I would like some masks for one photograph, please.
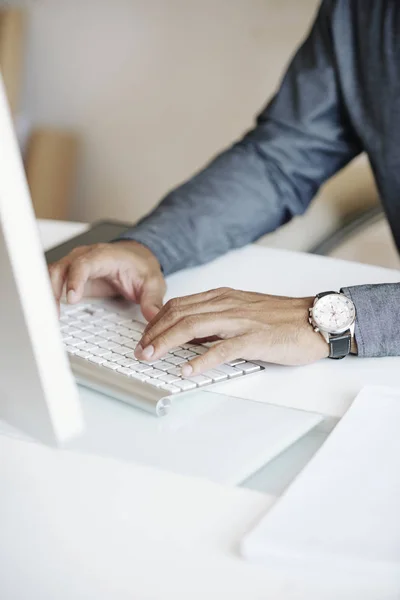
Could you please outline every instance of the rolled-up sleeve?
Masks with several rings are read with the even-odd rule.
[[[278,92],[258,117],[255,128],[245,135],[243,139],[214,159],[208,166],[187,182],[168,194],[156,209],[122,237],[138,241],[150,248],[159,260],[165,274],[206,262],[232,249],[254,241],[305,211],[323,182],[345,165],[361,151],[360,143],[346,117],[338,84],[331,28],[336,1],[324,0],[308,37],[293,59]]]
[[[359,357],[371,357],[400,356],[400,283],[364,285],[343,288],[343,292],[354,302],[356,309],[356,318],[355,336]]]

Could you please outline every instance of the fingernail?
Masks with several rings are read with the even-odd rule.
[[[69,290],[68,294],[67,295],[67,302],[69,303],[73,303],[76,301],[77,297],[76,292],[73,290]]]
[[[182,367],[182,375],[185,376],[189,376],[192,374],[193,370],[192,366],[188,364]]]
[[[148,359],[151,358],[154,353],[154,347],[153,345],[149,345],[144,349],[142,355],[143,353],[144,358]]]

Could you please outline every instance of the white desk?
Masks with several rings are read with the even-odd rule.
[[[135,477],[136,491],[127,504],[99,517],[102,525],[96,529],[95,510],[83,505],[80,518],[67,530],[62,525],[68,506],[62,506],[62,490],[53,490],[53,503],[60,506],[59,523],[48,523],[40,498],[42,480],[35,479],[37,494],[25,501],[36,501],[43,514],[33,523],[24,515],[0,512],[0,590],[12,591],[3,600],[25,600],[29,597],[44,600],[108,600],[133,599],[137,600],[222,599],[326,600],[348,598],[352,600],[387,600],[398,597],[395,590],[343,589],[338,581],[318,585],[301,581],[299,577],[244,563],[237,555],[238,543],[242,535],[273,502],[273,498],[249,490],[223,487],[146,468],[126,465],[125,477]],[[190,293],[207,288],[226,285],[244,289],[291,295],[310,295],[325,289],[337,289],[344,285],[368,282],[397,281],[397,272],[301,254],[272,250],[254,246],[232,253],[207,266],[174,275],[169,280],[169,296]],[[400,359],[360,360],[351,358],[344,361],[324,361],[311,367],[290,369],[271,366],[257,381],[227,383],[220,387],[229,394],[319,411],[332,416],[341,416],[362,385],[369,383],[395,384]],[[15,441],[9,455],[0,458],[2,476],[14,483],[16,472],[29,477]],[[61,238],[79,232],[80,226],[60,226],[47,223],[40,225],[44,243],[48,240],[55,244],[58,230]],[[108,402],[104,418],[118,419],[117,403]],[[11,508],[13,495],[24,494],[17,486],[7,497]],[[57,468],[57,462],[49,465],[49,479]],[[117,548],[113,543],[117,531],[120,541]],[[93,402],[90,418],[96,418]],[[84,499],[85,480],[80,493]],[[117,553],[118,561],[111,562]]]

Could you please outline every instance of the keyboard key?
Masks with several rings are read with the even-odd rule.
[[[111,341],[107,341],[102,339],[102,341],[98,342],[97,346],[107,349],[112,350],[115,348],[120,347],[115,342]]]
[[[131,341],[130,339],[123,336],[121,336],[117,334],[111,338],[111,340],[120,345],[125,345],[126,343],[130,343]]]
[[[68,326],[62,329],[63,335],[72,335],[72,336],[79,332],[80,330],[74,327]]]
[[[217,382],[225,380],[228,378],[228,375],[220,371],[214,370],[211,370],[204,372],[203,375],[212,379],[212,381],[216,383]]]
[[[81,350],[74,355],[85,359],[86,359],[90,357],[91,355],[91,353],[87,351]]]
[[[118,327],[118,325],[117,324],[106,319],[102,319],[98,325],[99,326],[103,328],[103,329],[115,331]]]
[[[181,391],[180,388],[171,384],[165,384],[161,386],[160,385],[160,389],[170,392],[172,394],[178,393]]]
[[[134,330],[129,330],[129,334],[130,335],[126,334],[126,337],[130,337],[129,338],[138,342],[141,338],[142,337],[142,333]]]
[[[159,377],[160,381],[170,384],[180,379],[180,377],[176,375],[168,374],[163,374],[163,375]]]
[[[181,380],[179,380],[174,383],[174,385],[178,387],[181,391],[189,391],[196,388],[197,387],[195,383],[185,379]]]
[[[161,361],[158,361],[153,364],[153,367],[162,371],[167,371],[171,368],[171,363],[169,363]]]
[[[146,324],[145,324],[141,322],[136,321],[132,321],[133,327],[134,325],[134,330],[142,333],[146,327]]]
[[[111,362],[105,361],[107,362],[102,363],[102,367],[105,367],[111,370],[116,370],[120,367],[119,366],[117,363]]]
[[[94,356],[103,357],[107,357],[111,355],[111,353],[109,350],[101,348],[95,347],[95,348],[91,350],[91,352]]]
[[[79,332],[75,334],[74,337],[79,338],[85,341],[95,337],[92,334],[85,331],[77,331]]]
[[[137,341],[136,340],[133,340],[126,342],[125,345],[133,350],[135,350],[137,345]]]
[[[234,367],[241,364],[245,363],[245,360],[243,359],[236,359],[232,361],[225,363],[229,366]]]
[[[258,365],[250,362],[246,362],[242,364],[240,364],[240,369],[242,369],[245,374],[247,374],[259,371],[262,368]]]
[[[231,367],[225,364],[222,364],[215,368],[215,370],[219,371],[226,374],[230,378],[232,378],[240,376],[243,372],[240,367],[241,366],[235,367]]]
[[[177,356],[171,356],[167,358],[167,354],[166,357],[163,357],[163,360],[173,365],[180,365],[188,361],[187,360]]]
[[[79,347],[83,346],[85,343],[84,341],[79,338],[73,337],[68,343],[68,345],[73,346],[78,348]]]
[[[193,352],[199,355],[205,354],[208,350],[206,347],[198,345],[194,345],[189,348],[192,352]]]
[[[108,357],[108,362],[117,362],[117,361],[122,359],[122,356],[119,354],[112,352],[111,353]]]
[[[150,379],[148,375],[145,373],[141,373],[133,372],[132,377],[133,378],[138,380],[144,382]]]
[[[182,375],[181,371],[181,367],[177,366],[170,366],[170,367],[167,371],[167,373],[172,375],[176,375],[179,377],[183,376]]]
[[[98,336],[105,331],[103,328],[97,327],[92,325],[84,330],[86,331],[93,334],[93,335]]]
[[[132,367],[137,373],[141,373],[152,370],[152,367],[149,365],[142,363],[138,362],[138,364],[133,367]]]
[[[74,327],[78,327],[78,328],[82,326],[82,322],[78,320],[72,319],[74,318],[69,318],[69,326]]]
[[[113,313],[109,314],[106,314],[106,319],[109,321],[118,325],[122,323],[125,319],[125,317],[117,314],[118,313]]]
[[[130,368],[125,367],[122,367],[118,368],[117,372],[127,376],[130,376],[134,374],[134,370],[133,372]]]
[[[122,355],[120,356],[125,356],[131,353],[131,349],[124,346],[118,346],[113,349],[113,352]]]
[[[105,362],[106,362],[106,359],[104,357],[96,356],[91,356],[87,359],[91,362],[100,365]]]
[[[165,372],[164,371],[153,368],[150,370],[145,372],[151,377],[154,378],[158,378],[165,374]]]
[[[182,350],[180,350],[174,353],[175,355],[184,359],[190,359],[196,356],[196,353],[190,351],[186,349]]]
[[[94,345],[90,342],[82,342],[78,349],[84,351],[92,352],[92,350],[97,349],[97,346]]]
[[[123,367],[127,367],[131,368],[139,364],[137,361],[133,361],[132,359],[124,358],[120,358],[119,360],[115,361],[115,363]]]
[[[62,335],[61,338],[65,345],[66,344],[70,344],[73,339],[75,339],[71,336],[67,335]]]
[[[203,375],[194,375],[196,376],[186,377],[184,378],[200,387],[208,384],[212,383],[212,379]]]
[[[66,350],[68,354],[76,354],[79,350],[73,346],[66,346]]]
[[[131,331],[128,329],[121,326],[118,326],[115,330],[117,334],[130,338]]]
[[[75,315],[77,319],[79,319],[81,321],[85,321],[91,319],[91,315],[85,312],[81,312],[83,313],[78,313]]]
[[[163,384],[164,386],[163,382],[158,379],[152,378],[151,377],[146,380],[146,383],[155,387],[161,387]]]

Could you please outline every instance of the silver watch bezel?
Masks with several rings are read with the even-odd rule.
[[[334,293],[325,295],[321,298],[315,297],[313,305],[309,310],[309,323],[313,326],[315,331],[327,334],[328,335],[337,335],[345,332],[350,329],[353,336],[354,332],[354,328],[356,316],[356,308],[354,304],[351,299],[344,294],[339,292]],[[343,298],[346,302],[350,302],[354,310],[354,314],[351,321],[343,327],[328,330],[321,325],[318,320],[315,316],[315,310],[319,302],[329,297],[330,296],[339,296]]]

